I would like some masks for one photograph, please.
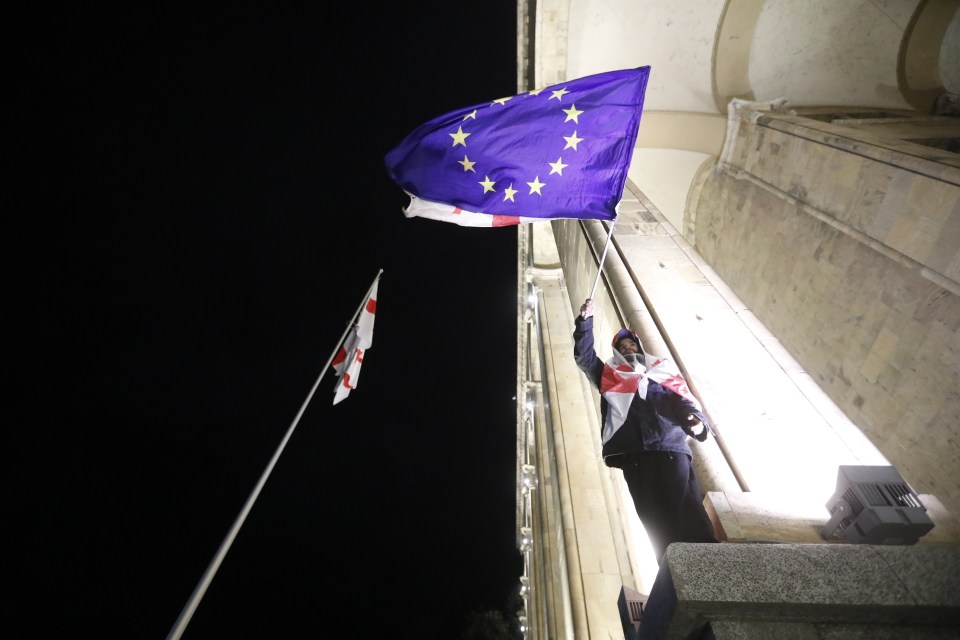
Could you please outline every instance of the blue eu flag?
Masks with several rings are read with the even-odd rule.
[[[435,118],[416,128],[384,157],[389,177],[415,199],[447,205],[470,212],[529,220],[560,218],[613,220],[622,195],[638,131],[650,66],[606,72],[556,84],[550,87],[467,107]]]

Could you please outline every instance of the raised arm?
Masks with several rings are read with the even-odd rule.
[[[575,318],[574,345],[574,357],[578,366],[588,377],[595,386],[599,387],[603,369],[603,364],[598,357],[595,351],[593,331],[593,301],[589,298],[580,306],[580,315]]]

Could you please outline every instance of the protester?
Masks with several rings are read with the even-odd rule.
[[[601,394],[602,459],[607,466],[621,469],[639,517],[650,539],[659,563],[669,543],[678,542],[716,542],[712,524],[703,507],[701,489],[692,465],[692,452],[686,441],[687,435],[704,442],[709,434],[708,421],[676,370],[671,370],[667,360],[646,354],[636,333],[627,328],[619,329],[613,340],[613,355],[606,363],[600,360],[595,351],[593,329],[593,300],[588,298],[580,308],[580,315],[575,319],[574,354],[577,364]]]

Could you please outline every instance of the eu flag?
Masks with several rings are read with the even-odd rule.
[[[613,220],[622,195],[638,131],[650,66],[606,72],[564,82],[542,89],[467,107],[436,117],[415,129],[384,157],[389,177],[411,196],[411,200],[448,205],[459,210],[526,221],[559,218]]]

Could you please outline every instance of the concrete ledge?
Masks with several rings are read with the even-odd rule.
[[[640,640],[705,637],[712,625],[713,634],[727,627],[734,638],[738,637],[729,623],[764,623],[805,623],[819,625],[866,625],[872,628],[915,627],[922,629],[960,629],[960,548],[826,544],[702,544],[674,543],[668,548],[645,609],[639,635]],[[807,638],[808,628],[793,625],[785,637]]]
[[[719,539],[731,542],[760,542],[826,544],[846,544],[823,540],[821,530],[830,518],[824,500],[802,502],[797,499],[786,500],[779,496],[753,492],[711,492],[704,497],[704,506],[713,523]],[[934,522],[934,528],[919,539],[916,546],[960,547],[960,523],[934,495],[923,494],[918,496],[926,509],[928,517]]]
[[[867,624],[822,624],[800,623],[733,621],[718,621],[711,624],[712,637],[717,640],[769,640],[773,638],[780,640],[953,640],[960,639],[960,630],[945,629],[940,627],[902,625],[898,626],[886,626]]]

